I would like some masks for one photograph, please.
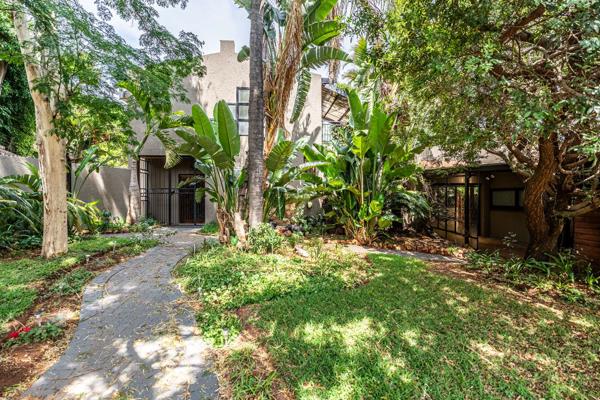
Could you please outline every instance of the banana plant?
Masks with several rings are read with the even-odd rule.
[[[315,197],[313,192],[308,192],[304,190],[304,186],[298,184],[302,179],[303,176],[316,167],[328,164],[322,161],[299,163],[295,163],[297,157],[300,149],[306,146],[307,142],[306,137],[295,142],[285,140],[283,134],[280,132],[278,143],[274,147],[265,162],[267,173],[266,188],[264,194],[264,206],[263,215],[266,223],[272,215],[280,219],[285,218],[285,212],[287,204],[305,202]]]
[[[279,130],[285,128],[285,118],[291,94],[295,84],[297,88],[290,122],[294,123],[298,120],[305,105],[312,79],[310,70],[324,65],[335,60],[346,62],[350,60],[348,54],[341,49],[331,44],[332,39],[339,37],[344,29],[344,24],[336,18],[330,18],[332,11],[340,0],[268,0],[263,3],[264,22],[265,54],[264,75],[266,130],[264,151],[267,157],[276,143]],[[250,55],[250,49],[244,46],[238,55],[238,61],[246,61]],[[235,0],[239,6],[250,12],[251,0]]]
[[[205,111],[198,105],[192,105],[192,117],[193,123],[192,127],[178,129],[174,132],[184,141],[174,149],[180,156],[185,155],[193,157],[196,161],[195,166],[204,176],[200,178],[193,178],[180,185],[187,185],[191,183],[202,183],[196,190],[195,195],[196,201],[200,202],[206,194],[216,206],[220,241],[224,243],[229,242],[231,233],[235,232],[240,243],[245,244],[246,231],[242,213],[241,193],[246,184],[247,176],[245,169],[236,169],[235,163],[240,151],[240,137],[235,120],[226,102],[222,100],[215,105],[213,113],[214,123],[210,120]]]
[[[399,218],[391,211],[391,201],[401,192],[403,197],[419,197],[418,193],[409,191],[403,187],[405,183],[415,179],[419,170],[413,159],[417,149],[410,143],[397,143],[391,133],[396,117],[395,113],[385,113],[380,102],[374,105],[371,112],[369,103],[362,101],[355,90],[349,89],[347,93],[351,111],[351,116],[348,129],[350,137],[346,143],[334,143],[327,146],[321,145],[305,146],[302,150],[305,157],[309,162],[324,162],[316,167],[319,172],[304,177],[305,182],[311,190],[325,198],[330,209],[328,216],[337,218],[337,222],[344,227],[347,235],[361,243],[370,244],[380,232],[389,228]]]

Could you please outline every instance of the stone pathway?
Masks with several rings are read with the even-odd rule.
[[[425,253],[420,252],[385,249],[374,248],[365,246],[353,245],[346,246],[351,250],[357,253],[361,254],[370,253],[374,253],[389,254],[415,258],[423,261],[432,262],[443,262],[465,264],[465,260],[453,257],[435,254]]]
[[[207,356],[208,347],[197,334],[193,312],[180,302],[182,294],[172,282],[171,272],[174,266],[187,255],[193,246],[201,244],[204,239],[200,236],[193,234],[191,229],[177,229],[175,235],[163,237],[164,243],[141,255],[116,266],[96,277],[87,287],[84,293],[79,325],[68,348],[59,361],[37,380],[25,394],[25,398],[62,399],[216,399],[218,395],[217,379],[210,371],[211,366]]]

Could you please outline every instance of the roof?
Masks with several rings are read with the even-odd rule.
[[[322,116],[323,120],[335,123],[346,123],[349,118],[349,106],[346,94],[334,85],[328,83],[328,79],[324,77],[322,88]]]

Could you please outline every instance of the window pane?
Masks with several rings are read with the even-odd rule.
[[[520,190],[517,192],[517,196],[518,198],[517,203],[519,207],[524,207],[524,190]]]
[[[239,105],[238,108],[239,116],[238,114],[238,119],[241,120],[248,120],[249,118],[249,106],[245,105]]]
[[[511,190],[498,190],[492,192],[492,206],[497,207],[515,207],[515,191]]]
[[[238,89],[238,102],[241,103],[249,103],[250,99],[250,93],[249,89]]]
[[[456,214],[456,192],[454,187],[448,187],[447,200],[447,213],[448,217],[453,218],[455,218]]]
[[[236,104],[228,104],[230,110],[235,120],[236,116]]]
[[[242,135],[248,135],[248,129],[249,123],[247,122],[239,122],[239,134]]]

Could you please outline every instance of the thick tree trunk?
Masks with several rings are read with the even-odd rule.
[[[252,0],[250,15],[251,22],[250,43],[250,82],[249,131],[248,168],[249,178],[248,185],[249,207],[249,223],[250,229],[263,221],[263,185],[264,163],[263,153],[264,137],[264,99],[263,76],[263,17],[261,4],[263,0]]]
[[[238,239],[238,245],[241,247],[245,247],[247,242],[246,231],[246,225],[241,213],[238,211],[233,214],[233,222],[234,230]]]
[[[141,216],[141,198],[139,182],[138,175],[138,159],[135,157],[131,157],[129,161],[130,176],[129,191],[129,199],[128,210],[126,220],[126,224],[134,224],[138,222]]]
[[[530,238],[526,256],[541,260],[548,259],[548,255],[556,252],[558,247],[558,241],[564,226],[564,219],[554,215],[553,204],[556,200],[552,198],[553,194],[552,186],[554,182],[557,163],[554,144],[551,139],[541,138],[539,146],[539,159],[537,167],[532,177],[527,180],[524,193],[524,204],[527,220],[527,226]]]
[[[0,93],[1,95],[3,81],[5,77],[8,70],[8,64],[6,61],[0,60]]]
[[[28,83],[35,109],[37,140],[39,159],[39,168],[42,182],[44,215],[43,224],[42,256],[49,258],[68,252],[67,199],[66,164],[66,141],[53,134],[54,120],[56,113],[56,104],[47,94],[39,92],[36,88],[37,82],[44,77],[45,71],[34,60],[39,59],[39,55],[35,54],[32,45],[34,38],[25,15],[19,11],[15,11],[13,15],[15,30],[24,57],[24,61]]]

